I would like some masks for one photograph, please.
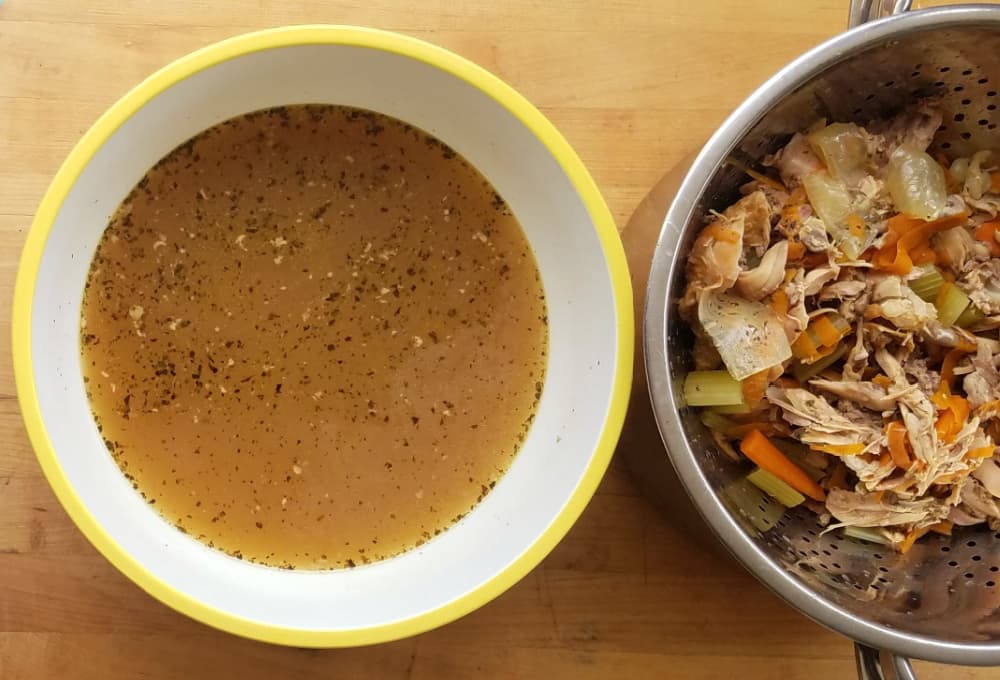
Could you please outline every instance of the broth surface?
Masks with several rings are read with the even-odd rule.
[[[82,366],[93,413],[114,461],[147,501],[178,528],[235,557],[286,568],[322,569],[367,563],[413,548],[445,529],[476,505],[510,465],[533,417],[544,379],[548,333],[545,302],[536,262],[519,224],[492,186],[460,155],[419,129],[383,115],[345,107],[310,105],[265,110],[222,122],[177,148],[149,171],[112,217],[91,264],[81,318]]]

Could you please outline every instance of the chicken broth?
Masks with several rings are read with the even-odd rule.
[[[111,218],[91,264],[82,307],[81,340],[84,380],[96,423],[117,465],[146,500],[181,530],[236,557],[278,567],[316,569],[358,565],[397,554],[442,532],[483,498],[511,462],[534,416],[544,379],[547,342],[546,306],[536,261],[518,222],[487,180],[450,148],[419,129],[383,115],[345,107],[311,105],[282,107],[239,116],[206,130],[171,152],[147,173]]]

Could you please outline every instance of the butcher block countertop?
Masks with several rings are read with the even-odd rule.
[[[855,677],[851,643],[795,613],[729,559],[675,526],[638,493],[619,454],[578,524],[543,563],[503,596],[453,624],[412,639],[366,648],[328,651],[282,648],[233,637],[190,620],[152,599],[115,570],[77,531],[47,485],[30,448],[19,414],[10,359],[0,360],[0,675],[1,679],[386,678],[450,679],[455,678],[634,678],[842,680]],[[114,101],[151,72],[190,51],[229,36],[266,27],[306,23],[356,24],[394,30],[440,44],[498,74],[544,111],[575,147],[596,179],[620,228],[658,179],[691,155],[753,89],[789,60],[845,28],[847,0],[707,0],[297,0],[1,0],[0,13],[0,356],[9,357],[9,308],[20,249],[45,187],[76,140]],[[998,678],[1000,671],[916,663],[921,680]]]

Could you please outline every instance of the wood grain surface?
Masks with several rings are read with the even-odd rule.
[[[0,362],[0,678],[396,678],[708,678],[838,680],[854,676],[850,643],[793,612],[733,563],[677,528],[639,495],[618,457],[579,523],[543,564],[503,596],[456,623],[416,638],[370,648],[324,651],[281,648],[239,639],[195,623],[153,600],[113,569],[75,529],[43,479],[20,422],[9,358]],[[240,32],[292,23],[352,23],[392,29],[441,44],[497,73],[539,106],[574,145],[595,177],[621,227],[659,177],[698,147],[750,91],[791,58],[844,29],[847,0],[498,0],[174,0],[3,0],[0,12],[0,356],[9,357],[9,307],[20,248],[35,208],[55,170],[79,136],[110,104],[150,72],[189,51]],[[1000,671],[919,664],[920,679],[997,679]]]

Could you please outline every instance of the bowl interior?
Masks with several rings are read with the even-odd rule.
[[[67,505],[76,520],[105,553],[148,591],[206,620],[248,634],[260,633],[252,626],[288,631],[370,631],[437,611],[440,617],[394,636],[442,623],[471,609],[476,603],[454,604],[480,587],[483,601],[511,584],[517,576],[508,567],[525,556],[532,566],[560,538],[587,500],[574,495],[583,479],[592,488],[606,465],[617,429],[607,441],[605,426],[616,389],[622,327],[613,278],[596,223],[576,185],[542,140],[505,105],[454,72],[392,49],[318,41],[314,44],[283,44],[241,53],[192,73],[190,67],[165,88],[143,86],[153,95],[109,114],[121,123],[81,166],[62,170],[80,171],[55,216],[37,269],[30,316],[31,370],[41,422],[50,444],[35,442],[49,477],[64,501],[74,493],[80,506]],[[547,376],[536,420],[513,466],[481,504],[454,527],[419,548],[385,561],[349,570],[322,572],[286,571],[245,563],[213,550],[174,529],[142,500],[117,469],[101,440],[87,405],[79,362],[78,329],[82,291],[91,258],[110,214],[149,167],[174,147],[212,124],[243,113],[276,105],[311,102],[350,105],[386,113],[431,132],[462,154],[496,186],[521,222],[538,260],[549,305],[550,346]],[[349,641],[363,642],[386,636],[372,633]]]

